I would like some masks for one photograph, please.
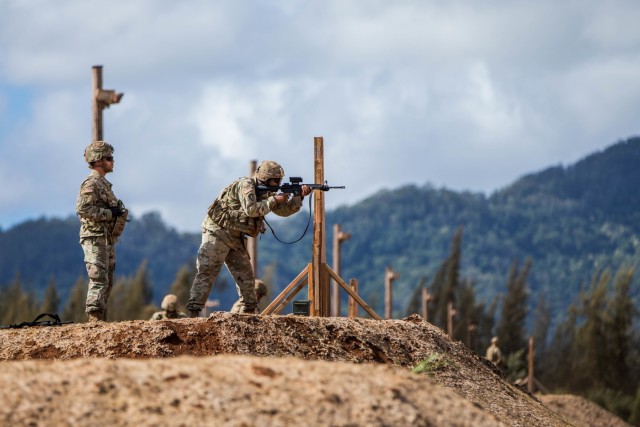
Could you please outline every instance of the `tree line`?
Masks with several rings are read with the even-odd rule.
[[[41,298],[37,297],[34,291],[25,287],[18,274],[11,283],[0,287],[0,324],[8,325],[32,320],[41,313],[58,314],[62,320],[81,323],[86,321],[85,303],[87,292],[87,278],[79,276],[72,287],[68,300],[63,303],[59,296],[57,283],[54,278],[50,279],[49,283]],[[107,308],[107,321],[136,320],[148,320],[159,307],[153,303],[153,286],[149,276],[147,261],[143,260],[135,273],[130,276],[123,276],[116,279],[111,292]],[[184,306],[188,300],[190,287],[195,275],[195,267],[191,265],[184,265],[178,271],[169,291],[177,296],[180,309],[184,311]]]
[[[599,404],[633,424],[640,423],[640,334],[637,329],[639,314],[631,294],[635,268],[622,266],[614,273],[609,269],[595,271],[588,283],[582,283],[580,294],[561,316],[563,320],[553,327],[552,320],[555,316],[543,292],[531,310],[530,293],[527,283],[532,261],[529,257],[522,264],[518,259],[512,262],[503,292],[499,292],[489,304],[477,302],[474,281],[460,276],[462,227],[453,236],[450,253],[442,262],[428,286],[426,278],[420,280],[407,307],[407,315],[421,312],[422,288],[427,287],[430,297],[427,305],[428,321],[446,330],[448,318],[447,304],[451,303],[456,308],[453,323],[453,338],[463,342],[482,357],[493,335],[498,337],[503,357],[501,368],[511,381],[527,376],[529,337],[533,337],[535,378],[547,389],[555,392],[581,395]]]

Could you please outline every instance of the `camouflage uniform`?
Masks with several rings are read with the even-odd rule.
[[[158,320],[173,319],[184,318],[189,317],[185,314],[177,311],[177,297],[172,294],[167,294],[164,298],[161,304],[163,311],[159,311],[153,314],[150,320]]]
[[[254,289],[255,279],[245,241],[245,235],[254,237],[264,232],[264,216],[270,212],[284,217],[289,216],[299,211],[302,205],[302,198],[296,195],[285,203],[277,204],[275,193],[267,192],[257,196],[255,188],[264,165],[274,164],[281,171],[278,175],[280,179],[285,173],[276,162],[265,161],[259,167],[254,177],[246,177],[236,180],[223,190],[210,207],[202,225],[202,242],[197,253],[197,272],[190,291],[190,298],[186,308],[192,313],[198,312],[203,308],[221,268],[224,263],[234,278],[240,299],[240,313],[255,313],[258,303]]]
[[[92,170],[91,174],[82,182],[76,205],[76,212],[80,218],[80,241],[84,254],[84,260],[89,279],[88,291],[86,301],[86,310],[88,314],[95,313],[100,317],[104,316],[109,296],[112,288],[115,265],[115,238],[110,234],[116,221],[109,207],[118,206],[118,200],[112,190],[112,184],[96,170]],[[103,142],[103,150],[102,155],[112,155],[113,147]],[[90,163],[91,157],[87,158],[87,154],[94,143],[85,150],[85,158]]]
[[[498,341],[497,337],[493,337],[491,341],[491,345],[487,349],[486,354],[486,358],[490,361],[496,366],[501,363],[501,352],[498,346]]]
[[[262,280],[256,279],[254,288],[258,305],[261,300],[267,293],[267,289],[266,285]],[[233,305],[230,311],[232,313],[240,313],[242,305],[239,298]]]
[[[153,314],[150,320],[160,320],[173,319],[186,318],[188,317],[185,313],[176,311],[172,311],[162,310],[164,311],[159,311]]]

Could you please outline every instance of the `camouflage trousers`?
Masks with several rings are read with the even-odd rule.
[[[112,289],[115,266],[115,249],[113,245],[108,244],[104,237],[86,237],[81,239],[81,244],[84,254],[84,260],[89,280],[86,302],[86,312],[100,311],[105,313],[109,296]]]
[[[242,237],[237,237],[238,241],[237,249],[231,247],[218,236],[205,231],[202,235],[202,242],[197,253],[197,273],[190,290],[190,299],[185,308],[191,311],[202,309],[209,296],[210,292],[223,264],[225,264],[234,279],[240,300],[241,313],[255,313],[258,303],[255,292],[255,279],[249,256]]]

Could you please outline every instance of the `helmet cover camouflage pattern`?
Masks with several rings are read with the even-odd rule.
[[[85,160],[89,165],[93,162],[101,160],[104,156],[111,156],[115,150],[113,146],[104,141],[94,141],[86,147],[84,153]]]
[[[265,283],[261,280],[257,279],[255,281],[255,287],[254,287],[256,295],[257,298],[260,299],[265,296],[266,296],[267,292],[267,287]]]
[[[268,160],[264,160],[258,167],[255,174],[257,178],[261,181],[266,181],[270,179],[282,179],[285,174],[284,170],[281,165],[274,161]]]
[[[164,310],[169,311],[176,311],[177,299],[176,295],[171,294],[167,294],[164,298],[161,304],[161,308]]]

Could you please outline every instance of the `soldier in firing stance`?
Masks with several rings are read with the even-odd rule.
[[[271,212],[283,217],[289,216],[301,210],[303,197],[310,194],[312,190],[309,186],[302,186],[302,195],[289,198],[290,194],[278,194],[271,192],[262,193],[258,196],[256,192],[256,185],[279,186],[285,174],[284,170],[277,162],[268,160],[259,165],[254,176],[240,178],[226,187],[210,206],[202,224],[202,242],[197,253],[197,272],[190,291],[190,298],[187,307],[190,317],[197,317],[204,305],[223,264],[227,267],[234,279],[240,300],[240,313],[255,313],[258,303],[254,289],[255,278],[246,246],[246,236],[254,237],[265,231],[264,216]]]

